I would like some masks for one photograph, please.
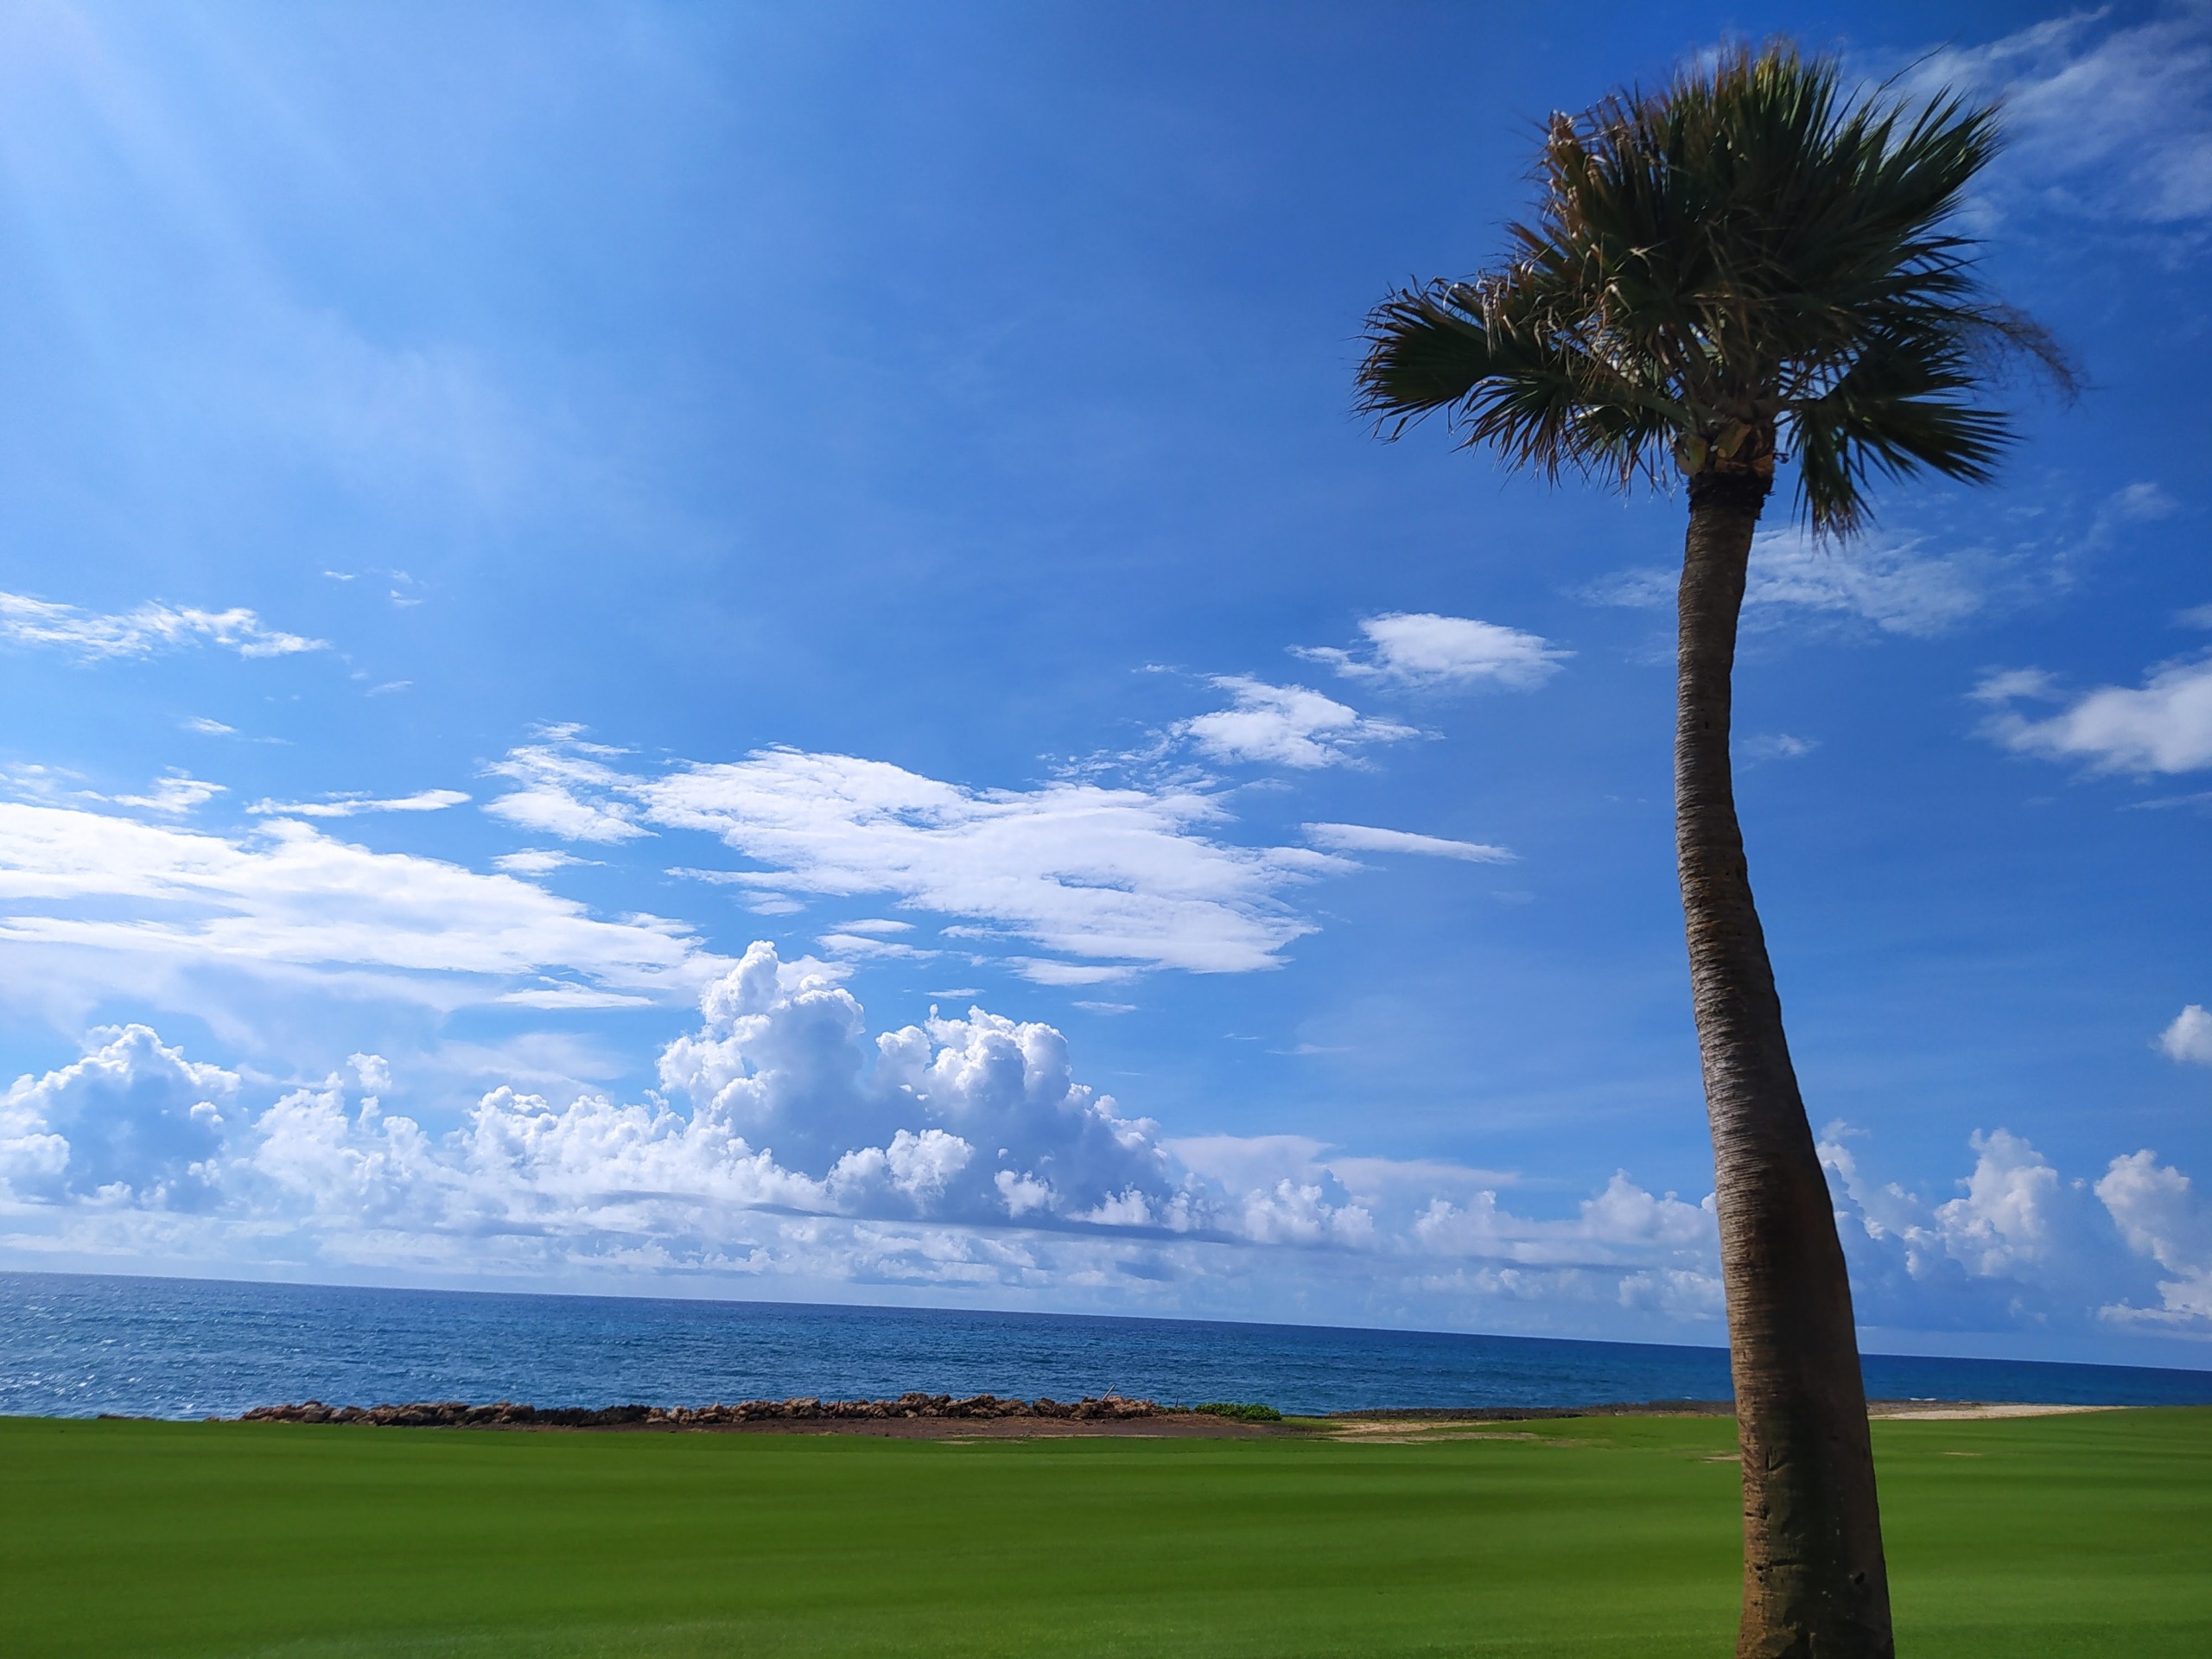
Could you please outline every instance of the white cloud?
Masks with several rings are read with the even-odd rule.
[[[0,1098],[0,1249],[66,1249],[82,1260],[188,1259],[218,1271],[261,1261],[433,1272],[447,1279],[649,1283],[657,1277],[806,1285],[899,1283],[1162,1311],[1426,1309],[1425,1316],[1560,1332],[1719,1334],[1720,1300],[1714,1209],[1618,1173],[1562,1214],[1520,1214],[1499,1198],[1510,1175],[1445,1163],[1358,1156],[1301,1135],[1174,1137],[1079,1080],[1060,1032],[980,1010],[874,1032],[859,1002],[822,969],[757,944],[701,992],[697,1022],[662,1051],[658,1093],[626,1103],[588,1084],[501,1082],[450,1106],[380,1054],[353,1053],[347,1077],[285,1090],[188,1057],[143,1027],[94,1031],[79,1061],[20,1080]],[[2212,1218],[2180,1173],[2145,1152],[2115,1160],[2092,1192],[2003,1129],[1974,1138],[1975,1164],[1958,1198],[1935,1205],[1863,1179],[1839,1128],[1821,1147],[1835,1172],[1863,1317],[1929,1327],[2121,1320],[2144,1331],[2201,1332],[2212,1314]],[[408,1088],[413,1116],[385,1109],[394,1087]]]
[[[2120,488],[2108,500],[2103,511],[2111,519],[2131,522],[2157,522],[2171,517],[2179,511],[2179,503],[2155,480],[2137,480]]]
[[[183,728],[199,734],[215,736],[235,734],[236,728],[221,721],[203,716],[193,716],[181,722]]]
[[[591,864],[595,861],[584,860],[560,850],[527,849],[494,857],[491,861],[497,869],[518,876],[541,876],[565,868]]]
[[[53,646],[86,660],[141,657],[202,643],[211,643],[249,658],[287,655],[327,648],[324,642],[265,627],[252,610],[235,607],[220,613],[152,601],[120,613],[87,613],[75,607],[0,591],[0,639],[19,645]]]
[[[1933,1214],[1947,1249],[1974,1274],[1983,1277],[2003,1277],[2050,1255],[2059,1232],[2052,1214],[2061,1189],[2058,1173],[2028,1142],[2000,1128],[1986,1136],[1978,1133],[1971,1140],[1979,1157],[1962,1196],[1937,1207]]]
[[[255,815],[312,818],[340,818],[375,812],[418,812],[441,810],[467,803],[472,798],[465,792],[435,788],[398,798],[374,798],[358,793],[336,794],[315,802],[290,803],[264,800],[249,805],[245,810]]]
[[[1028,791],[969,790],[877,761],[779,748],[757,752],[741,762],[685,765],[655,779],[621,773],[592,754],[573,755],[545,745],[519,752],[506,771],[529,780],[523,807],[512,797],[486,809],[559,831],[564,823],[585,840],[680,828],[710,833],[765,869],[683,873],[742,887],[853,898],[880,894],[912,908],[966,918],[956,938],[1019,939],[1074,961],[1017,960],[1031,978],[1057,983],[1101,982],[1145,967],[1234,973],[1277,965],[1282,948],[1312,929],[1280,896],[1304,880],[1350,868],[1344,861],[1304,848],[1239,848],[1204,833],[1228,818],[1220,799],[1193,785],[1113,788],[1065,780]]]
[[[2056,714],[2040,720],[2030,720],[2008,705],[2018,698],[2051,695],[2050,682],[2030,671],[1992,677],[1976,690],[1978,699],[2001,706],[1984,728],[1985,734],[2008,748],[2050,759],[2085,760],[2098,770],[2176,773],[2212,766],[2212,658],[2156,668],[2140,688],[2100,687]]]
[[[337,1076],[253,1105],[236,1074],[190,1061],[143,1027],[95,1033],[84,1061],[19,1082],[0,1103],[0,1165],[17,1210],[47,1216],[49,1233],[125,1251],[190,1214],[203,1250],[272,1249],[287,1261],[407,1262],[475,1273],[617,1262],[643,1273],[667,1269],[1019,1286],[1078,1286],[1116,1268],[1144,1284],[1209,1283],[1231,1254],[1276,1249],[1359,1260],[1349,1278],[1510,1272],[1517,1297],[1550,1287],[1573,1299],[1630,1303],[1664,1280],[1675,1312],[1711,1317],[1712,1230],[1707,1212],[1617,1178],[1568,1220],[1526,1220],[1499,1209],[1492,1174],[1447,1166],[1341,1157],[1300,1136],[1175,1141],[1075,1077],[1066,1039],[1053,1027],[974,1010],[874,1034],[850,992],[759,943],[701,994],[699,1024],[663,1050],[660,1096],[626,1104],[585,1088],[563,1103],[506,1084],[454,1113],[447,1131],[385,1109],[395,1068],[375,1053],[349,1058],[358,1098]]]
[[[1840,545],[1819,542],[1800,527],[1763,531],[1756,539],[1745,596],[1746,609],[1775,607],[1858,617],[1885,631],[1919,638],[1940,634],[1984,607],[1991,581],[1988,556],[1974,550],[1929,556],[1919,537],[1872,534]]]
[[[1959,1183],[1961,1196],[1933,1205],[1893,1183],[1878,1186],[1864,1176],[1839,1124],[1825,1131],[1819,1148],[1823,1162],[1841,1182],[1860,1235],[1899,1254],[1907,1275],[1924,1285],[1938,1282],[1948,1269],[1967,1279],[2012,1287],[2077,1277],[2084,1249],[2085,1215],[2078,1183],[2069,1186],[2031,1142],[2001,1128],[1969,1137],[1976,1157],[1973,1171]]]
[[[1993,588],[2012,578],[2006,562],[1978,549],[1924,556],[1923,537],[1877,532],[1840,543],[1819,542],[1801,526],[1762,531],[1755,539],[1745,601],[1746,624],[1758,624],[1763,613],[1796,612],[1857,619],[1888,632],[1923,638],[1941,634],[1984,607]],[[1584,587],[1580,595],[1591,602],[1637,608],[1669,608],[1675,601],[1678,571],[1655,568],[1625,571]]]
[[[2028,669],[1994,671],[1985,676],[1967,695],[1974,702],[1999,705],[2024,698],[2057,700],[2061,695],[2053,677],[2041,670]]]
[[[1712,1202],[1693,1205],[1669,1194],[1658,1197],[1640,1187],[1620,1171],[1599,1194],[1582,1202],[1573,1220],[1550,1222],[1518,1217],[1499,1205],[1495,1192],[1479,1192],[1464,1205],[1437,1198],[1414,1224],[1415,1236],[1439,1255],[1493,1256],[1523,1265],[1590,1267],[1640,1264],[1652,1250],[1684,1267],[1713,1270],[1717,1267],[1717,1234]]]
[[[1504,848],[1405,831],[1347,823],[1319,823],[1303,825],[1306,834],[1319,845],[1335,850],[1349,852],[1367,851],[1409,854],[1487,863],[1515,861],[1516,855]]]
[[[1983,47],[1940,49],[1922,59],[1908,78],[1910,86],[2001,96],[2008,144],[1995,180],[1998,201],[2006,207],[2028,203],[2100,219],[2177,226],[2212,215],[2212,14],[2200,3],[2182,3],[2144,22],[2110,29],[2111,8],[2082,11],[2036,24]]]
[[[817,942],[825,950],[842,957],[886,959],[927,960],[934,958],[939,952],[870,935],[843,931],[835,931],[821,935]]]
[[[2186,1006],[2160,1036],[2158,1046],[2166,1055],[2177,1063],[2187,1062],[2212,1065],[2212,1014],[2201,1005],[2192,1004]]]
[[[164,776],[156,780],[146,795],[125,795],[114,798],[117,804],[137,807],[172,816],[181,816],[222,792],[226,786],[197,779],[181,769],[171,768]]]
[[[1006,957],[1006,963],[1030,982],[1045,986],[1077,987],[1126,982],[1136,976],[1139,970],[1133,966],[1089,964],[1020,956]]]
[[[2102,1180],[2069,1179],[2023,1138],[2000,1129],[1972,1137],[1977,1160],[1959,1198],[1932,1205],[1896,1183],[1879,1184],[1864,1173],[1839,1124],[1824,1130],[1820,1153],[1841,1190],[1836,1196],[1862,1324],[1920,1328],[2093,1328],[2099,1321],[2190,1332],[2212,1312],[2212,1223],[2193,1202],[2187,1178],[2145,1152],[2113,1160]],[[2141,1306],[2138,1294],[2153,1287],[2142,1262],[2148,1256],[2172,1276],[2157,1284],[2158,1306]]]
[[[2154,521],[2176,510],[2171,498],[2153,480],[2124,486],[2086,513],[2068,503],[1993,518],[1938,497],[1918,509],[1928,530],[1878,527],[1846,541],[1819,537],[1802,522],[1779,523],[1754,537],[1744,603],[1744,625],[1753,631],[1821,620],[1911,638],[1932,639],[1952,632],[1973,619],[2046,601],[2069,588],[2081,559],[2108,546],[2126,524]],[[1575,590],[1588,603],[1666,610],[1676,601],[1679,567],[1649,567],[1618,572]]]
[[[2173,1276],[2158,1283],[2161,1301],[2158,1308],[2139,1308],[2125,1302],[2109,1305],[2100,1311],[2111,1320],[2212,1328],[2212,1209],[2196,1201],[2189,1178],[2172,1167],[2159,1165],[2154,1153],[2147,1149],[2114,1160],[2094,1189],[2132,1249],[2152,1259]]]
[[[648,836],[652,832],[637,823],[635,808],[616,793],[632,781],[597,758],[608,751],[575,741],[573,732],[566,728],[547,734],[548,741],[516,748],[487,772],[518,782],[523,786],[487,804],[483,810],[526,830],[537,830],[565,839],[610,843]]]
[[[1358,749],[1373,743],[1403,741],[1419,734],[1412,727],[1363,715],[1349,707],[1303,687],[1274,685],[1246,677],[1217,677],[1211,683],[1231,695],[1232,707],[1179,722],[1173,732],[1212,759],[1225,762],[1255,762],[1310,770],[1356,760]]]
[[[357,1248],[372,1234],[406,1234],[410,1250],[461,1256],[487,1232],[533,1233],[587,1255],[623,1241],[686,1249],[723,1231],[735,1209],[982,1225],[1191,1233],[1205,1219],[1148,1124],[1073,1077],[1058,1031],[982,1011],[874,1037],[852,993],[757,944],[702,994],[702,1024],[661,1054],[661,1083],[693,1110],[581,1094],[564,1107],[507,1085],[488,1091],[443,1135],[379,1106],[395,1079],[380,1054],[348,1059],[365,1097],[350,1109],[339,1078],[289,1091],[257,1115],[237,1108],[238,1075],[190,1062],[143,1027],[96,1033],[86,1058],[15,1085],[0,1104],[0,1163],[13,1198],[88,1209],[201,1210],[249,1234]]]
[[[239,1120],[224,1115],[240,1079],[220,1067],[194,1064],[143,1025],[94,1030],[84,1058],[40,1078],[20,1077],[0,1103],[0,1189],[21,1198],[50,1199],[68,1194],[105,1204],[189,1210],[204,1207],[220,1185],[219,1160],[226,1134]]]
[[[1738,746],[1739,755],[1747,761],[1756,763],[1771,760],[1801,759],[1820,747],[1818,740],[1804,739],[1785,732],[1750,736]]]
[[[1329,664],[1348,677],[1388,680],[1415,687],[1465,687],[1485,683],[1521,690],[1533,689],[1554,676],[1570,653],[1534,633],[1482,620],[1426,613],[1395,613],[1363,619],[1358,626],[1368,644],[1363,658],[1334,646],[1296,648],[1295,655]]]
[[[524,979],[549,987],[661,999],[685,996],[716,964],[680,925],[642,915],[610,922],[511,875],[483,875],[436,859],[373,851],[330,838],[305,823],[282,818],[239,840],[75,808],[0,803],[0,942],[17,995],[64,975],[151,993],[186,976],[236,968],[341,983],[366,970],[387,993],[447,1004],[492,1001]]]

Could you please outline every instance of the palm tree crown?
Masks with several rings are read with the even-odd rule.
[[[1510,226],[1511,262],[1482,276],[1397,291],[1370,314],[1360,407],[1395,425],[1448,409],[1466,436],[1555,477],[1564,468],[1659,482],[1669,459],[1685,474],[1742,472],[1766,480],[1786,444],[1799,464],[1800,505],[1817,531],[1849,532],[1863,521],[1869,475],[1926,468],[1961,480],[1984,480],[2012,435],[2005,416],[1967,401],[1995,357],[2024,353],[2070,391],[2072,374],[2043,329],[1992,298],[1974,273],[1971,243],[1949,229],[1968,182],[1996,150],[1995,112],[1948,97],[1914,111],[1896,99],[1850,98],[1835,64],[1779,44],[1735,50],[1656,96],[1619,93],[1578,117],[1552,117],[1536,176],[1543,199],[1535,223]]]

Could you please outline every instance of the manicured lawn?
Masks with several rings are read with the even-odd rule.
[[[0,1652],[10,1656],[283,1656],[1291,1655],[1726,1655],[1737,1588],[1732,1424],[1709,1420],[1581,1420],[1536,1425],[1534,1437],[1413,1444],[1099,1440],[956,1445],[812,1437],[524,1433],[0,1419]],[[1877,1426],[1902,1649],[1908,1658],[2212,1654],[2212,1410],[2169,1410],[2008,1421]]]

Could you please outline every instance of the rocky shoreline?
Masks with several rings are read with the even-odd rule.
[[[615,1428],[622,1427],[709,1428],[755,1424],[1027,1420],[1092,1423],[1115,1423],[1185,1414],[1152,1401],[1109,1394],[1065,1403],[1045,1396],[1031,1402],[986,1395],[963,1397],[910,1392],[893,1399],[836,1401],[810,1397],[712,1404],[697,1408],[628,1404],[601,1408],[542,1408],[504,1401],[481,1405],[448,1402],[331,1407],[317,1401],[252,1408],[235,1421],[251,1422],[365,1424],[384,1427]]]
[[[1293,1423],[1248,1416],[1254,1408],[1168,1405],[1109,1393],[1071,1402],[913,1392],[883,1400],[755,1400],[692,1408],[626,1404],[600,1408],[538,1407],[504,1401],[476,1405],[454,1401],[334,1407],[317,1401],[255,1408],[230,1421],[253,1423],[498,1429],[842,1433],[923,1439],[1109,1434],[1225,1437],[1280,1433],[1451,1431],[1549,1420],[1624,1416],[1731,1416],[1731,1402],[1681,1400],[1559,1408],[1385,1408],[1336,1412]],[[1879,1400],[1868,1402],[1875,1418],[1943,1420],[2029,1415],[2117,1408]]]

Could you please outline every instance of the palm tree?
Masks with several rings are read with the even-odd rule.
[[[1956,224],[1963,192],[1998,148],[1993,111],[1947,97],[1923,105],[1847,92],[1836,65],[1782,43],[1726,49],[1653,95],[1619,92],[1580,116],[1551,118],[1536,175],[1542,199],[1534,224],[1510,226],[1509,261],[1483,276],[1395,292],[1370,315],[1359,404],[1395,436],[1423,415],[1445,410],[1465,440],[1554,478],[1571,469],[1626,488],[1685,476],[1689,520],[1680,588],[1675,760],[1678,863],[1710,1128],[1742,1464],[1745,1567],[1738,1655],[1768,1659],[1885,1659],[1894,1653],[1873,1468],[1846,1262],[1789,1052],[1734,808],[1729,742],[1733,656],[1753,535],[1781,461],[1795,457],[1799,506],[1819,537],[1846,537],[1862,524],[1872,478],[1929,470],[1959,480],[1986,480],[2012,435],[2005,415],[1972,402],[2002,359],[2023,359],[2072,391],[2071,373],[2044,331],[1987,294]]]

